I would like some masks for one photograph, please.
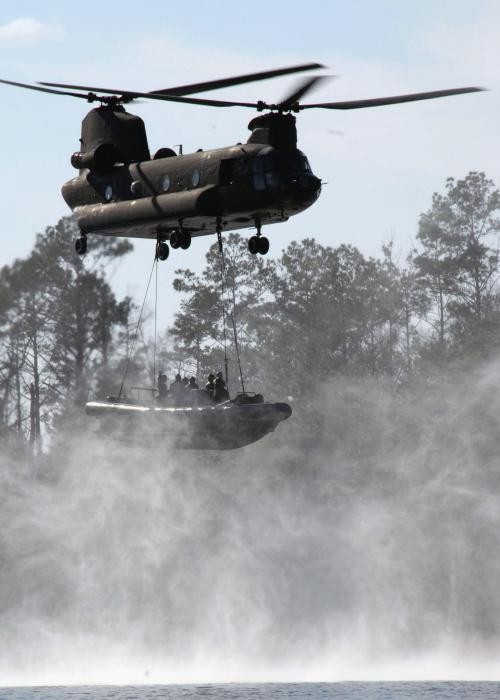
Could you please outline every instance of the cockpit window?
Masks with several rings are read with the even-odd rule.
[[[301,153],[294,152],[292,153],[273,153],[263,156],[258,156],[254,163],[254,172],[256,174],[273,172],[279,174],[285,174],[310,173],[312,172],[307,158]]]
[[[301,157],[302,163],[302,168],[303,168],[302,172],[306,172],[307,173],[312,174],[312,170],[308,161],[307,157],[302,155]]]
[[[305,155],[299,151],[287,152],[276,151],[256,158],[253,163],[253,181],[255,190],[263,191],[268,188],[278,187],[289,182],[295,182],[304,180],[308,180],[308,175],[312,175],[312,171]]]

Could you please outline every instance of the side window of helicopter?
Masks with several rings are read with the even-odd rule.
[[[264,156],[258,156],[255,160],[253,164],[253,181],[255,190],[262,191],[266,189],[266,182],[264,172]]]
[[[192,174],[191,177],[191,184],[193,187],[197,187],[199,185],[201,177],[200,175],[200,171],[197,169],[195,169]]]
[[[107,185],[105,189],[104,195],[107,202],[110,202],[113,198],[113,189],[111,185]]]
[[[167,174],[162,177],[161,182],[161,188],[163,192],[167,192],[170,188],[171,183],[171,179],[169,175]]]
[[[269,154],[264,157],[264,176],[266,185],[271,188],[279,186],[285,166],[285,164],[282,157],[275,156],[274,154]]]

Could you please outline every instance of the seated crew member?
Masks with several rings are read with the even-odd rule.
[[[182,382],[185,388],[188,388],[189,380],[187,376],[185,376],[182,380]]]
[[[158,386],[157,390],[158,392],[157,401],[164,403],[168,395],[168,391],[167,384],[168,379],[166,374],[159,373],[158,380]]]
[[[226,384],[222,372],[218,372],[215,380],[214,387],[214,399],[215,403],[221,403],[225,401],[229,400],[229,393],[226,387]]]
[[[207,378],[208,380],[205,389],[210,399],[214,400],[214,395],[215,383],[214,385],[215,375],[211,373],[210,373]]]
[[[187,388],[192,389],[198,389],[199,387],[194,376],[189,379],[189,382]]]

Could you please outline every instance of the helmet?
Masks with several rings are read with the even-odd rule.
[[[215,379],[215,375],[212,373],[211,372],[208,376],[208,380],[213,380]]]
[[[180,374],[176,374],[175,377],[175,381],[181,381],[182,379]]]
[[[223,374],[222,371],[220,371],[217,373],[217,377],[219,378],[223,378]]]

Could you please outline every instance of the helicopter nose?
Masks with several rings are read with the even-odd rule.
[[[293,199],[305,202],[314,201],[318,198],[321,190],[321,180],[313,175],[300,174],[296,177],[292,178],[289,184],[289,191]]]

